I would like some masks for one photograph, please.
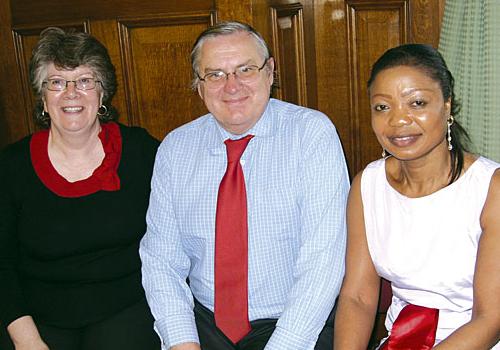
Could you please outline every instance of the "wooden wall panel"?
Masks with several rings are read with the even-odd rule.
[[[130,118],[132,112],[128,110],[128,106],[126,100],[124,76],[124,71],[121,53],[120,38],[116,19],[112,18],[113,19],[97,20],[93,20],[91,23],[90,33],[94,36],[108,49],[108,53],[115,67],[115,72],[117,80],[117,90],[111,104],[119,111],[118,121],[126,125],[132,125],[132,122]]]
[[[305,55],[304,30],[303,7],[300,3],[274,6],[270,7],[270,14],[272,25],[272,31],[273,35],[272,44],[275,60],[277,62],[276,73],[277,73],[276,84],[279,88],[275,90],[275,97],[290,102],[300,105],[307,106],[306,76]]]
[[[411,36],[409,40],[416,43],[424,43],[429,44],[436,48],[438,47],[442,19],[444,14],[445,0],[419,0],[417,1],[410,1],[411,27]]]
[[[27,69],[22,67],[28,58],[30,49],[36,40],[37,32],[48,25],[74,25],[93,34],[106,46],[115,65],[119,85],[113,104],[120,111],[122,123],[144,126],[161,139],[168,130],[203,113],[205,109],[198,97],[188,89],[191,77],[188,63],[189,51],[195,36],[211,22],[225,20],[239,20],[251,23],[267,40],[275,54],[282,87],[274,92],[276,97],[318,109],[326,113],[336,125],[343,143],[351,175],[355,174],[369,161],[379,156],[380,149],[370,130],[365,84],[368,70],[374,58],[388,47],[405,42],[427,42],[437,46],[445,0],[228,0],[187,0],[183,1],[155,0],[138,1],[134,0],[53,0],[48,7],[46,2],[33,0],[0,1],[0,51],[1,67],[4,79],[0,86],[0,147],[33,131],[34,126],[31,120],[31,93],[27,79]]]
[[[349,104],[349,76],[347,35],[346,6],[344,0],[334,0],[330,1],[317,1],[314,6],[316,58],[317,80],[317,108],[328,115],[335,124],[341,139],[351,175],[356,173],[351,164],[354,157],[354,152],[351,146],[351,137],[352,139]]]
[[[232,0],[216,0],[216,6],[217,22],[224,21],[236,20],[252,24],[252,22],[254,7],[254,1],[250,0],[240,0],[236,1]]]
[[[372,64],[388,48],[407,42],[409,34],[408,13],[409,9],[408,1],[404,0],[382,4],[381,2],[368,2],[360,0],[346,1],[347,8],[348,36],[347,40],[348,48],[349,81],[350,102],[349,115],[351,134],[350,142],[352,151],[351,164],[355,169],[360,169],[373,160],[381,156],[381,148],[373,135],[371,124],[371,117],[366,84],[368,80]]]
[[[103,20],[113,18],[118,18],[140,16],[146,16],[164,13],[173,13],[190,11],[195,12],[210,9],[214,9],[215,5],[213,0],[184,0],[180,1],[164,0],[81,0],[52,0],[48,1],[30,0],[10,0],[11,4],[12,18],[12,23],[17,24],[39,22],[43,20],[48,21],[61,22],[68,19],[83,18],[88,18],[92,20]]]
[[[38,39],[40,31],[49,26],[58,26],[66,29],[71,27],[91,33],[105,45],[115,66],[118,83],[117,92],[112,102],[119,112],[119,121],[125,124],[143,126],[159,139],[163,138],[168,131],[206,112],[203,104],[195,92],[190,89],[191,71],[189,56],[192,44],[199,33],[216,21],[215,0],[188,0],[181,2],[158,0],[137,1],[133,0],[84,1],[72,0],[53,0],[48,7],[46,2],[31,0],[10,0],[2,3],[0,9],[2,20],[0,24],[0,46],[14,49],[0,52],[1,61],[8,63],[10,71],[0,90],[0,126],[5,125],[0,131],[0,148],[34,131],[36,127],[32,119],[33,97],[28,76],[28,65],[32,49]],[[233,3],[231,9],[223,3],[222,14],[226,11],[248,15]],[[4,89],[5,85],[15,89]],[[14,94],[15,99],[6,97]],[[11,111],[16,111],[15,117]]]
[[[124,73],[125,99],[128,105],[130,123],[144,127],[151,131],[160,139],[164,137],[166,133],[206,112],[205,108],[197,93],[191,90],[190,83],[192,78],[190,60],[190,53],[192,45],[199,33],[215,21],[212,13],[201,13],[199,14],[161,16],[154,19],[150,17],[142,19],[122,20],[118,21]]]
[[[327,114],[334,122],[342,140],[351,176],[353,176],[371,161],[380,157],[381,149],[371,130],[371,126],[366,84],[371,66],[377,57],[390,47],[410,42],[428,43],[437,48],[445,0],[314,0],[314,32],[317,78],[317,108]]]
[[[21,94],[22,86],[20,75],[16,74],[17,68],[16,56],[14,55],[15,47],[12,34],[11,9],[9,1],[0,1],[0,75],[2,78],[0,85],[0,149],[9,143],[22,137],[28,134],[27,118],[24,114],[25,108]]]

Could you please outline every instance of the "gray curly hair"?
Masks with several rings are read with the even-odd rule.
[[[46,128],[50,127],[50,116],[43,112],[43,97],[44,89],[43,84],[47,77],[47,71],[48,67],[52,62],[56,67],[70,70],[78,67],[84,65],[90,68],[102,87],[103,97],[102,103],[107,109],[105,113],[99,116],[100,122],[106,122],[117,118],[117,110],[111,105],[111,101],[116,91],[117,85],[115,70],[108,53],[107,49],[94,37],[86,33],[77,32],[73,30],[65,31],[63,29],[55,27],[49,27],[42,31],[38,42],[33,50],[29,68],[30,80],[35,94],[36,104],[33,113],[34,119],[41,127]]]

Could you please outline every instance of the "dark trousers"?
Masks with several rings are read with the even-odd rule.
[[[265,346],[274,331],[277,321],[276,319],[263,319],[250,322],[252,330],[239,342],[235,345],[216,327],[215,323],[214,314],[208,309],[195,300],[195,305],[194,310],[196,323],[202,350],[262,350]],[[333,350],[333,324],[335,309],[333,309],[323,329],[320,334],[314,350]]]
[[[160,350],[160,341],[153,328],[153,318],[145,299],[133,305],[122,311],[106,319],[82,328],[74,329],[66,329],[44,325],[36,322],[37,326],[42,338],[51,350]],[[4,326],[0,334],[0,350],[15,350]]]

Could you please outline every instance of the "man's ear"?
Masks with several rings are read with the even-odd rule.
[[[197,87],[197,91],[201,99],[204,100],[203,96],[202,89],[200,82],[198,80]]]
[[[269,78],[268,76],[269,82],[269,84],[271,87],[274,81],[274,74],[275,64],[274,59],[273,57],[269,57],[267,65],[268,65]]]

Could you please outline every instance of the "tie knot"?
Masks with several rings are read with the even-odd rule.
[[[251,138],[253,138],[253,135],[248,135],[240,139],[236,140],[235,140],[228,139],[225,141],[227,153],[228,162],[232,162],[239,161]]]

